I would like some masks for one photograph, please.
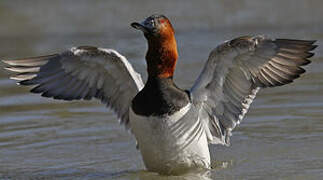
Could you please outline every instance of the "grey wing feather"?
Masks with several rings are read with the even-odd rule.
[[[208,128],[206,131],[208,135],[209,142],[229,145],[229,138],[233,129],[241,122],[260,88],[281,86],[292,82],[306,71],[301,67],[311,62],[307,59],[315,55],[309,51],[316,49],[315,41],[280,39],[273,40],[260,36],[251,37],[246,35],[245,37],[240,37],[224,43],[220,45],[210,53],[209,59],[205,65],[203,70],[191,90],[195,104],[201,106],[200,116],[203,117]]]
[[[4,60],[2,61],[10,66],[5,69],[19,73],[11,77],[11,79],[18,80],[20,85],[35,85],[31,92],[38,93],[45,97],[51,97],[55,99],[70,100],[82,99],[89,100],[93,98],[97,98],[110,107],[117,113],[122,123],[127,126],[129,121],[128,110],[132,99],[144,86],[140,75],[136,72],[128,61],[124,57],[114,50],[85,46],[81,46],[59,54],[45,56],[11,60]]]

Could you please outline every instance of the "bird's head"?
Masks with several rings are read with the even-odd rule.
[[[139,23],[140,22],[135,22],[131,23],[131,26],[136,29],[141,30],[144,34],[145,36],[148,40],[152,38],[169,38],[169,36],[174,36],[174,30],[172,26],[172,25],[167,17],[163,15],[151,15],[143,21]]]

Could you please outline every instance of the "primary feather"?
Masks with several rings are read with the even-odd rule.
[[[279,86],[290,83],[306,71],[301,67],[310,63],[307,58],[314,56],[311,52],[316,46],[313,41],[282,39],[271,40],[261,36],[250,37],[249,35],[244,37],[240,37],[224,43],[220,45],[211,52],[208,60],[202,72],[192,88],[191,92],[194,98],[194,103],[201,106],[200,115],[208,125],[207,133],[209,134],[209,142],[229,145],[229,138],[233,129],[241,122],[260,88]]]
[[[132,98],[144,87],[141,77],[133,68],[126,58],[114,50],[86,46],[82,46],[77,48],[73,48],[60,54],[12,60],[4,60],[2,61],[10,66],[5,69],[19,73],[10,78],[19,81],[19,85],[35,85],[31,92],[38,93],[45,97],[51,97],[55,99],[69,100],[82,99],[89,100],[93,98],[97,98],[112,108],[117,113],[123,124],[128,125],[129,119],[129,108]]]

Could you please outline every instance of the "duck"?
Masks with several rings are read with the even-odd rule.
[[[19,85],[32,86],[31,92],[41,94],[41,96],[60,100],[85,100],[98,99],[117,114],[119,121],[134,135],[145,166],[148,171],[154,172],[165,175],[176,175],[195,170],[211,168],[211,162],[209,144],[218,144],[229,146],[233,129],[239,125],[245,116],[258,91],[263,88],[280,86],[291,83],[306,71],[302,67],[310,63],[309,58],[314,55],[313,50],[317,47],[315,40],[273,39],[261,35],[255,36],[242,36],[222,43],[212,50],[200,74],[190,89],[183,89],[177,86],[173,79],[176,64],[178,57],[177,43],[175,37],[175,31],[169,19],[164,15],[155,14],[146,18],[141,22],[130,23],[132,27],[142,32],[148,44],[148,49],[145,57],[147,66],[148,79],[145,83],[126,58],[114,49],[86,46],[74,47],[61,53],[43,56],[8,60],[1,60],[7,65],[6,69],[15,73],[11,78],[17,81]]]

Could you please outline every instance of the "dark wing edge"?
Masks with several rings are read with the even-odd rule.
[[[1,60],[9,66],[4,69],[17,73],[9,78],[19,81],[18,85],[34,86],[30,91],[33,93],[38,93],[42,96],[62,100],[89,100],[93,98],[97,98],[103,103],[112,108],[117,114],[120,119],[120,123],[127,127],[129,121],[128,110],[132,99],[143,87],[143,83],[140,75],[133,68],[126,58],[113,49],[106,49],[87,46],[81,46],[59,54],[11,60]]]
[[[194,103],[201,107],[200,117],[205,120],[206,130],[210,143],[230,145],[229,139],[231,135],[231,131],[241,122],[260,88],[273,87],[284,85],[290,83],[306,71],[301,67],[311,63],[308,59],[314,55],[311,51],[315,49],[318,45],[314,45],[315,41],[284,39],[278,39],[274,40],[268,39],[263,36],[257,36],[253,37],[247,36],[243,36],[226,42],[220,45],[211,52],[208,60],[202,72],[191,89],[194,99]]]

